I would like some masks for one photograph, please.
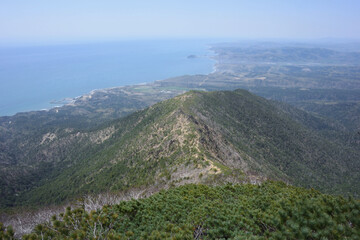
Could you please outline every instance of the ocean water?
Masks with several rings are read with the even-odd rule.
[[[210,41],[204,40],[152,40],[150,41],[125,41],[102,43],[48,46],[0,48],[0,116],[11,115],[20,112],[35,110],[48,109],[55,106],[50,102],[60,101],[66,98],[73,98],[88,93],[92,90],[112,87],[146,83],[177,76],[188,74],[207,74],[213,70],[214,61],[208,57],[213,54],[208,48]],[[197,55],[199,58],[186,58],[190,55]]]

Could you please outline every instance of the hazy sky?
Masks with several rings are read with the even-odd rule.
[[[0,0],[0,43],[29,42],[71,41],[131,38],[176,38],[180,37],[193,38],[312,38],[353,38],[360,39],[360,0],[354,0],[125,0]]]

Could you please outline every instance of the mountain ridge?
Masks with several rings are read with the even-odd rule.
[[[10,188],[7,201],[18,205],[59,203],[83,194],[124,190],[136,187],[153,187],[161,189],[188,183],[202,183],[213,184],[225,182],[248,182],[257,183],[269,179],[283,181],[297,185],[316,188],[328,192],[346,194],[359,194],[355,184],[359,176],[356,172],[360,165],[356,161],[360,156],[359,152],[322,135],[317,129],[321,127],[330,130],[335,128],[322,120],[299,110],[291,111],[292,107],[287,108],[252,94],[244,90],[211,92],[191,91],[171,99],[153,105],[145,109],[89,130],[81,130],[64,128],[38,136],[32,140],[37,142],[28,157],[28,165],[23,165],[23,169],[31,168],[35,173],[34,177],[30,174],[28,187],[20,190],[12,189],[6,182],[1,183]],[[17,181],[27,181],[21,174]]]

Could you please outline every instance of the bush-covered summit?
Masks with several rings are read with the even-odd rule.
[[[267,182],[260,185],[226,185],[214,187],[203,185],[187,185],[160,192],[148,198],[124,202],[111,206],[106,206],[96,211],[86,212],[82,209],[69,209],[58,217],[53,217],[51,223],[37,226],[31,234],[24,236],[24,239],[163,239],[360,239],[360,201],[322,194],[317,191],[288,186],[283,183],[273,182]]]

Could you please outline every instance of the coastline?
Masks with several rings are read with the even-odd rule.
[[[188,75],[186,74],[177,76],[163,79],[159,80],[155,80],[150,82],[145,82],[126,85],[113,87],[103,88],[94,89],[87,93],[74,97],[66,97],[62,99],[58,100],[52,100],[47,103],[51,105],[55,105],[57,106],[52,106],[48,108],[44,108],[36,110],[22,111],[16,112],[15,114],[9,115],[0,116],[0,118],[7,117],[12,117],[18,114],[24,114],[32,112],[47,112],[68,106],[76,106],[77,102],[92,98],[95,94],[100,93],[108,93],[115,90],[116,91],[127,88],[134,88],[138,86],[148,86],[152,87],[155,84],[163,81],[167,81],[171,79],[186,76],[194,76],[199,74],[192,74]],[[200,74],[202,75],[208,75],[217,72],[217,61],[213,57],[216,55],[210,55],[206,54],[201,56],[202,58],[206,58],[214,61],[212,65],[212,70],[206,74]],[[206,51],[213,51],[210,47]]]
[[[106,92],[111,90],[124,88],[127,87],[132,87],[141,86],[152,85],[159,81],[165,81],[170,79],[187,75],[193,75],[204,74],[204,73],[193,73],[193,72],[189,74],[185,73],[179,75],[171,76],[157,80],[151,80],[148,82],[144,82],[132,84],[126,84],[118,86],[109,87],[101,88],[97,88],[93,89],[86,93],[79,95],[75,97],[64,97],[64,98],[48,100],[49,101],[41,104],[39,103],[35,104],[44,106],[37,109],[29,109],[29,107],[24,107],[30,110],[18,111],[12,114],[8,114],[4,113],[4,115],[0,115],[0,118],[6,117],[10,117],[14,116],[18,114],[22,114],[30,112],[46,111],[50,111],[56,109],[66,106],[74,106],[78,100],[91,96],[98,92]],[[205,75],[213,73],[217,71],[216,67],[217,61],[213,57],[215,54],[213,50],[211,49],[211,45],[207,44],[202,46],[204,47],[203,53],[199,54],[195,54],[201,59],[206,59],[211,61],[206,64],[211,64],[211,70],[206,73]],[[188,61],[192,61],[195,59],[187,59],[185,55],[183,60],[182,58],[181,62],[185,59]],[[208,53],[212,52],[213,54]]]

